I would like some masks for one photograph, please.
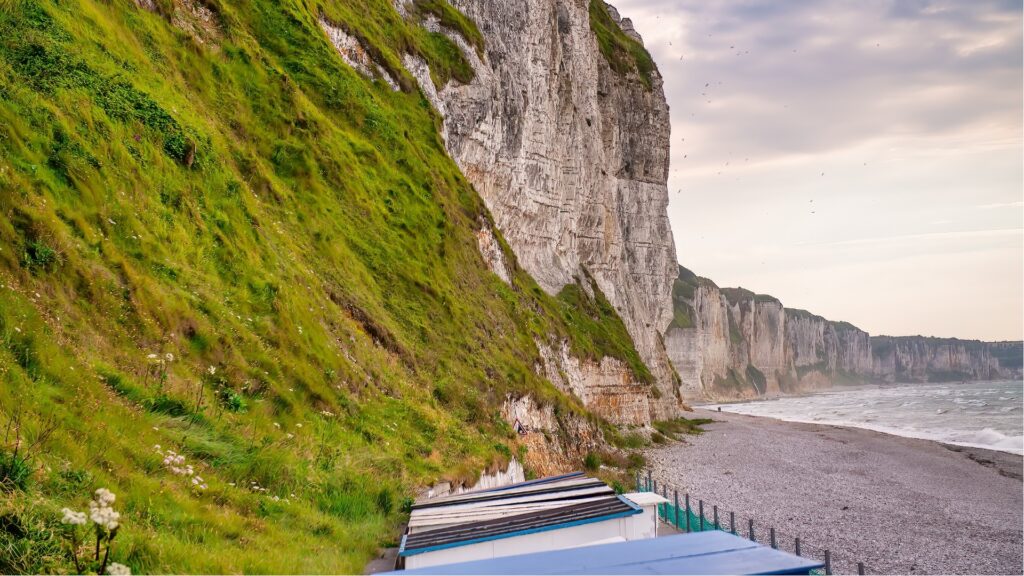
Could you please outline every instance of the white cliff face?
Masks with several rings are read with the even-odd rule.
[[[963,340],[920,337],[881,337],[872,338],[873,365],[871,370],[876,378],[889,382],[951,381],[964,380],[979,380],[1018,377],[1020,373],[1019,354],[1015,363],[1004,365],[992,353],[1014,348],[1019,351],[1021,343],[989,343]]]
[[[786,309],[778,299],[741,289],[719,288],[709,280],[697,277],[687,270],[681,269],[673,294],[676,317],[664,336],[668,352],[681,377],[684,398],[722,400],[743,399],[806,391],[866,378],[871,370],[871,346],[868,334],[848,324],[832,322],[802,311]]]
[[[588,272],[622,318],[637,349],[659,386],[661,400],[652,402],[651,413],[658,418],[676,413],[678,406],[673,373],[660,336],[671,320],[671,288],[676,272],[674,246],[666,211],[668,198],[666,184],[669,154],[669,118],[660,78],[655,70],[649,90],[636,78],[624,78],[612,70],[602,56],[590,27],[589,0],[456,0],[452,3],[478,25],[485,39],[485,55],[481,60],[459,35],[448,33],[461,47],[477,73],[469,85],[450,83],[436,91],[425,63],[409,55],[404,63],[443,118],[442,133],[450,154],[485,201],[501,231],[524,268],[552,295]]]
[[[812,391],[839,385],[872,382],[893,382],[994,379],[1020,377],[1023,353],[1021,342],[987,342],[918,337],[871,337],[868,333],[848,323],[831,321],[802,310],[784,308],[777,299],[740,289],[719,289],[714,283],[681,267],[673,291],[674,319],[665,335],[666,348],[682,380],[681,390],[685,399],[733,400]]]
[[[835,383],[846,383],[869,380],[872,363],[870,337],[866,332],[846,323],[836,323],[801,310],[787,309],[786,314],[786,362],[792,368],[784,379],[783,392],[797,392],[829,387]]]

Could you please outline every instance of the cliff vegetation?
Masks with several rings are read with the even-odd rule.
[[[404,17],[388,1],[210,0],[16,0],[0,5],[0,417],[6,430],[0,454],[0,572],[64,572],[74,569],[62,536],[61,507],[81,510],[96,487],[116,492],[121,524],[111,559],[138,572],[358,572],[380,546],[392,544],[405,502],[422,486],[442,478],[465,483],[521,454],[516,436],[499,412],[506,395],[525,396],[595,423],[581,406],[535,373],[537,339],[558,335],[580,349],[622,358],[642,377],[645,370],[608,301],[571,291],[551,298],[512,261],[511,286],[489,271],[477,250],[477,223],[491,220],[482,202],[444,151],[436,115],[400,63],[402,53],[417,53],[429,63],[435,82],[468,81],[473,71],[454,42],[419,25],[427,14],[459,32],[479,51],[483,42],[475,26],[442,0],[422,0]],[[401,89],[364,77],[343,62],[320,26],[323,19],[353,35]],[[168,462],[168,450],[188,462],[201,484],[180,477]]]

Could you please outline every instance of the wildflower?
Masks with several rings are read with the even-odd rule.
[[[161,446],[162,445],[156,444],[155,443],[154,448],[157,453],[160,453],[162,449]]]
[[[61,521],[63,524],[72,525],[84,525],[86,522],[86,514],[83,512],[76,512],[66,507],[62,509],[63,517]]]
[[[110,564],[107,568],[107,574],[113,576],[130,576],[131,572],[130,568],[122,564],[114,562]]]
[[[335,414],[331,412],[326,410],[322,410],[321,413],[323,416],[327,417],[331,417],[335,416]]]
[[[211,365],[208,369],[208,373],[211,375],[214,375],[216,371],[216,367]]]
[[[273,425],[277,428],[281,428],[281,426],[278,422],[274,422]]]
[[[302,423],[296,423],[296,427],[300,428],[302,427]]]
[[[175,358],[173,354],[169,352],[165,354],[165,359],[168,363],[173,362]]]
[[[101,488],[95,491],[95,500],[89,501],[89,515],[91,520],[100,527],[112,532],[119,526],[119,513],[113,510],[110,505],[115,501],[116,497],[112,492],[104,488]]]
[[[286,436],[289,440],[290,439],[294,438],[294,434],[290,433],[287,433]]]
[[[100,488],[96,490],[95,495],[96,501],[102,506],[108,506],[113,503],[116,499],[116,495],[109,490],[105,488]]]
[[[156,360],[158,357],[159,356],[155,353],[151,353],[147,355],[147,359],[152,360]]]

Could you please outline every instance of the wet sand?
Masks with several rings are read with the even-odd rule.
[[[869,573],[934,574],[1022,574],[1022,526],[1024,522],[1022,487],[1022,457],[1008,453],[952,446],[926,440],[911,439],[860,429],[796,423],[730,413],[696,410],[694,416],[715,418],[703,435],[646,451],[654,477],[690,494],[695,508],[697,499],[704,499],[708,517],[713,504],[736,513],[741,534],[746,534],[746,518],[753,517],[759,542],[770,526],[776,526],[781,546],[792,551],[792,537],[801,537],[803,552],[828,547],[834,554],[836,573],[856,573],[856,561],[863,561]]]

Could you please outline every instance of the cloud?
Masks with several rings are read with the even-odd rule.
[[[976,208],[988,210],[990,209],[1009,208],[1019,208],[1024,207],[1024,201],[1018,201],[1014,202],[993,203],[987,204],[977,205]]]
[[[976,328],[991,324],[991,338],[1021,337],[1024,300],[1021,279],[1024,175],[1022,6],[1019,0],[820,0],[813,2],[781,2],[777,0],[612,0],[623,16],[631,18],[661,70],[672,118],[669,214],[681,262],[724,285],[742,284],[777,296],[787,304],[854,321],[867,329],[880,325],[890,332],[918,333],[924,330],[985,337]],[[949,314],[908,316],[889,292],[895,282],[908,294],[920,295],[922,310],[941,307],[952,292],[967,301],[1002,302],[1002,317],[980,319]],[[853,270],[844,283],[827,283],[837,270]],[[913,324],[930,316],[947,326]],[[877,279],[860,286],[852,280],[857,276]],[[962,268],[971,274],[949,274]]]
[[[843,246],[873,244],[892,244],[905,241],[938,241],[955,240],[969,238],[990,238],[1012,236],[1019,236],[1024,234],[1024,229],[1016,229],[975,230],[952,232],[938,232],[862,238],[813,243],[808,245],[829,246]]]

